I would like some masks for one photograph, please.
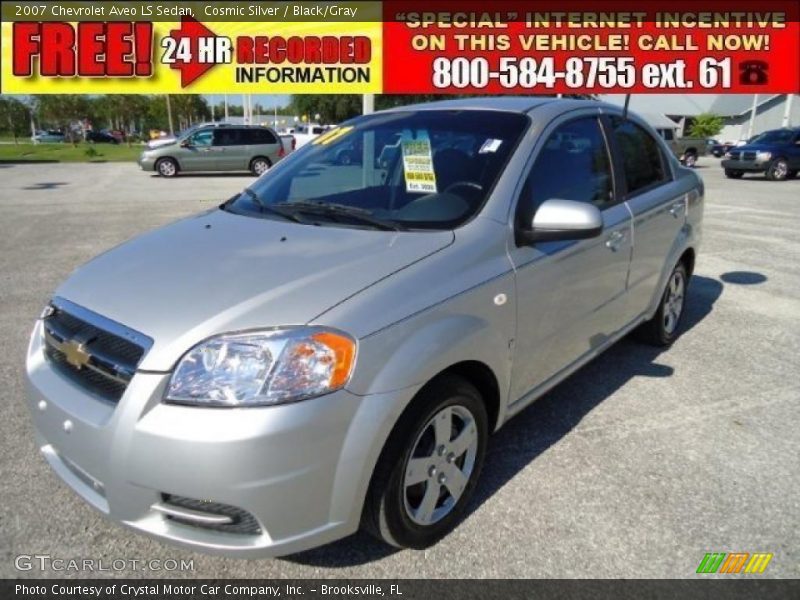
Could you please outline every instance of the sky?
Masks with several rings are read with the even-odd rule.
[[[258,104],[262,106],[271,108],[276,105],[280,107],[288,105],[290,101],[290,95],[282,95],[252,94],[252,101],[253,105]],[[203,95],[210,104],[216,104],[223,101],[223,94],[205,94]],[[228,99],[229,105],[233,105],[242,106],[242,94],[229,94]]]

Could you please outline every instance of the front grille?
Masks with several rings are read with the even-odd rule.
[[[43,320],[45,355],[57,371],[93,394],[114,403],[119,401],[127,387],[139,363],[152,342],[143,335],[62,299],[54,299]]]
[[[222,524],[201,523],[190,519],[184,519],[175,515],[165,515],[169,520],[199,528],[243,535],[260,535],[262,531],[258,522],[252,514],[238,507],[215,502],[167,494],[162,494],[162,501],[167,505],[213,515],[221,515],[230,517],[231,522]]]
[[[738,151],[731,151],[729,152],[731,159],[738,160],[739,160],[740,156],[740,152]]]
[[[746,151],[742,153],[742,159],[748,161],[752,161],[756,159],[756,152],[752,151]]]

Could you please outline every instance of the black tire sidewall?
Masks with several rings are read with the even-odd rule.
[[[432,382],[415,400],[401,419],[387,442],[386,450],[379,463],[376,474],[380,476],[380,469],[386,469],[389,478],[375,483],[383,489],[375,489],[373,501],[378,502],[377,511],[379,533],[384,540],[395,546],[421,549],[433,545],[453,529],[461,519],[475,489],[484,462],[488,437],[488,418],[485,406],[478,391],[468,382],[456,377],[447,377]],[[417,439],[431,418],[442,409],[454,405],[462,405],[472,413],[478,430],[478,447],[474,466],[468,484],[452,511],[438,522],[427,526],[418,525],[407,515],[404,503],[404,480],[406,466]]]

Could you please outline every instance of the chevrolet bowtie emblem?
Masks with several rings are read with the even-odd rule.
[[[64,353],[66,361],[71,365],[80,370],[80,369],[89,364],[91,356],[86,350],[84,344],[74,340],[67,340],[62,343],[61,350]]]

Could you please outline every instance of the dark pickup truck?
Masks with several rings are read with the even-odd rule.
[[[795,178],[800,170],[800,128],[787,128],[768,131],[754,137],[745,145],[732,148],[726,153],[722,165],[728,178],[739,179],[746,173],[764,173],[767,179],[777,181]]]

